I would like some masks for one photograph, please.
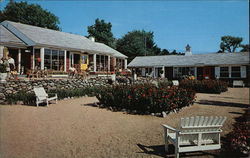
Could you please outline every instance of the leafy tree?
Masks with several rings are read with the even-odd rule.
[[[167,49],[163,49],[161,52],[161,55],[169,55],[170,53]]]
[[[243,39],[244,38],[238,37],[228,36],[224,36],[222,37],[221,38],[220,49],[222,49],[218,52],[235,52],[237,48],[239,48],[241,43]]]
[[[147,32],[143,30],[136,30],[129,32],[126,34],[120,39],[118,39],[117,44],[117,50],[124,54],[128,56],[128,61],[130,61],[137,56],[155,55],[159,55],[161,53],[161,49],[157,47],[157,46],[155,43],[153,38],[154,38],[153,32]]]
[[[244,45],[244,44],[241,45],[242,49],[241,52],[249,52],[250,48],[250,45],[248,44]]]
[[[60,23],[58,17],[56,16],[52,13],[48,11],[43,9],[40,5],[34,4],[29,4],[26,2],[11,2],[7,4],[7,5],[4,9],[4,10],[0,12],[0,21],[8,20],[16,22],[18,22],[26,24],[33,25],[41,27],[48,28],[56,30],[60,30],[59,26],[57,25]]]
[[[113,25],[109,22],[110,23],[106,23],[104,20],[100,20],[97,18],[94,25],[88,26],[88,29],[89,37],[92,36],[96,38],[94,39],[98,42],[104,43],[105,44],[113,48],[115,48],[115,38],[113,37],[113,33],[111,32],[112,26]]]

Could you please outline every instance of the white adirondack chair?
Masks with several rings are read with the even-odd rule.
[[[37,108],[39,104],[45,102],[46,102],[48,107],[49,101],[54,100],[56,100],[56,104],[58,98],[56,93],[54,97],[51,97],[49,98],[47,93],[45,91],[43,87],[34,87],[34,89],[33,89],[35,93],[36,97],[36,102]]]
[[[195,116],[197,117],[193,117],[181,118],[181,125],[180,129],[176,129],[167,125],[162,125],[164,129],[165,145],[165,150],[168,151],[168,145],[170,141],[175,147],[175,154],[176,158],[180,157],[179,156],[179,153],[186,152],[199,151],[212,150],[219,149],[221,148],[220,139],[220,133],[222,132],[221,128],[226,119],[226,117],[219,117],[215,116],[215,117],[211,116],[209,117],[199,116]]]
[[[172,82],[174,86],[179,86],[179,81],[177,80],[173,80]]]

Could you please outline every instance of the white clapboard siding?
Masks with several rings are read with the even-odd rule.
[[[246,66],[241,66],[241,78],[246,78]]]
[[[216,75],[219,79],[220,77],[220,67],[215,67],[215,77]]]

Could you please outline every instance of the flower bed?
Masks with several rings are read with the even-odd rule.
[[[179,86],[182,88],[188,89],[192,89],[197,92],[200,93],[214,93],[219,94],[228,90],[228,84],[225,82],[217,80],[201,80],[203,81],[195,80],[182,80]]]
[[[250,114],[250,110],[248,108],[245,113],[240,117],[236,119],[236,123],[234,125],[233,131],[228,134],[226,138],[227,138],[228,142],[224,145],[225,147],[225,152],[229,152],[227,151],[234,152],[235,156],[231,155],[231,156],[236,157],[249,156],[250,152],[250,134],[249,136],[250,130],[250,122],[249,118]]]
[[[153,84],[146,83],[148,84],[123,85],[118,85],[102,87],[99,89],[96,96],[101,104],[105,107],[111,107],[116,110],[120,110],[125,109],[128,111],[134,111],[134,113],[138,113],[142,114],[149,113],[159,113],[164,112],[168,113],[172,111],[177,111],[186,106],[193,104],[195,99],[195,92],[192,90],[175,87],[163,87],[159,88]]]

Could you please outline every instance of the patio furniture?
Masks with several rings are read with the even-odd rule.
[[[88,75],[86,71],[82,70],[78,73],[77,72],[77,77],[81,79],[85,79],[83,80],[87,79],[87,77]]]
[[[42,73],[38,70],[28,70],[27,73],[27,77],[30,78],[38,78],[42,75],[39,75]]]
[[[177,158],[179,157],[179,153],[186,152],[200,151],[211,150],[219,149],[221,148],[220,139],[220,133],[222,132],[221,128],[223,125],[226,119],[226,117],[219,117],[215,116],[214,118],[213,116],[207,117],[201,116],[197,116],[195,117],[191,117],[181,118],[181,125],[180,129],[176,129],[167,125],[162,125],[164,129],[165,145],[165,150],[168,151],[168,145],[170,141],[175,147],[175,157]]]
[[[173,85],[174,86],[179,86],[179,81],[178,80],[174,80],[172,81]]]
[[[54,100],[56,100],[56,104],[58,98],[56,93],[54,97],[50,97],[49,99],[48,95],[45,91],[43,87],[34,87],[34,89],[33,89],[35,93],[36,97],[36,102],[37,108],[40,103],[46,102],[46,103],[48,107],[49,101]]]
[[[245,85],[243,81],[241,80],[234,80],[233,83],[233,87],[237,86],[244,87]]]

